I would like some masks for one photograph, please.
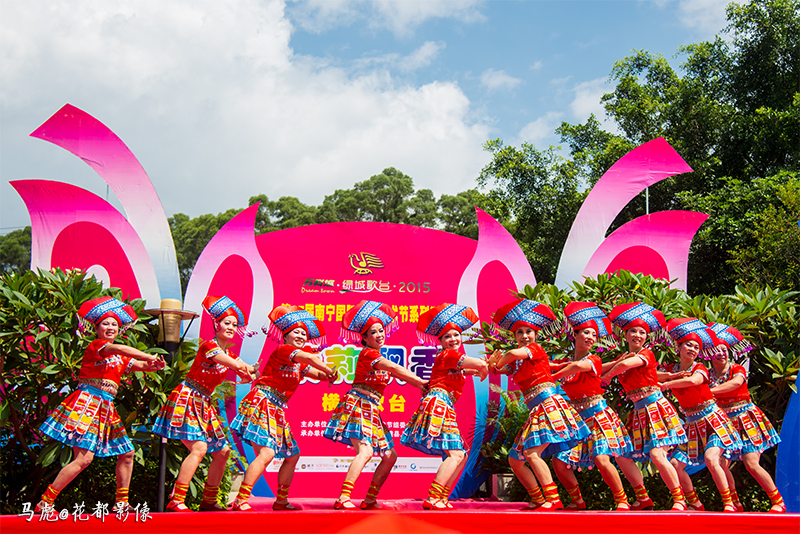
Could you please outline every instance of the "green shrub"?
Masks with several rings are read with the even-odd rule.
[[[592,301],[608,314],[615,305],[641,300],[662,311],[668,320],[675,317],[696,317],[705,322],[721,322],[739,329],[753,344],[755,349],[746,356],[750,359],[748,385],[754,402],[763,410],[779,432],[790,395],[795,390],[800,356],[800,316],[795,299],[800,292],[753,286],[737,287],[733,295],[690,297],[685,291],[671,288],[668,281],[626,271],[603,275],[573,283],[567,290],[545,283],[525,287],[516,295],[544,303],[552,308],[559,321],[564,322],[563,308],[571,301]],[[579,475],[578,480],[583,494],[593,508],[610,508],[613,501],[611,493],[595,468]],[[491,473],[510,473],[507,462],[508,449],[513,441],[501,432],[496,439],[482,446],[482,467]],[[732,469],[742,501],[748,509],[767,510],[769,506],[765,493],[737,462]],[[524,422],[519,422],[521,409],[527,414],[527,409],[515,395],[502,393],[506,411],[490,412],[490,422],[509,432],[518,432]],[[483,323],[479,334],[471,341],[485,344],[486,352],[515,347],[512,334]],[[657,507],[668,507],[672,501],[669,492],[652,465],[641,464],[646,486]],[[698,494],[709,509],[722,509],[721,501],[709,473],[705,469],[692,477]],[[606,388],[605,398],[624,422],[630,407],[617,380]],[[542,339],[538,341],[553,359],[564,358],[572,352],[572,343],[565,335],[550,339]],[[662,363],[677,361],[675,350],[661,343],[652,348]],[[774,474],[775,448],[762,454],[762,465]],[[601,346],[597,352],[605,361],[615,357],[624,347],[610,348]],[[633,495],[631,486],[622,478],[629,497]]]
[[[72,448],[42,435],[38,428],[50,413],[76,386],[83,354],[91,339],[79,336],[76,313],[81,304],[87,300],[107,295],[122,299],[117,288],[105,290],[98,281],[78,270],[56,271],[7,272],[0,275],[0,367],[4,380],[0,410],[0,444],[2,513],[19,513],[24,502],[35,503],[62,467],[72,460]],[[183,379],[197,351],[197,341],[185,341],[181,346],[169,366],[163,371],[151,373],[137,372],[124,376],[114,404],[135,447],[135,460],[129,498],[132,503],[147,502],[151,510],[157,509],[157,474],[160,438],[147,431],[170,393]],[[96,503],[114,501],[116,456],[109,459],[98,458],[63,491],[56,502],[57,508],[71,507],[83,501],[88,508]],[[164,353],[156,347],[158,327],[143,310],[144,300],[136,299],[130,302],[140,320],[116,341],[150,353]],[[179,441],[170,440],[167,445],[167,488],[171,487],[187,451]],[[209,461],[208,457],[199,468],[190,486],[187,502],[190,506],[198,504]],[[230,475],[226,475],[225,482],[229,485]]]

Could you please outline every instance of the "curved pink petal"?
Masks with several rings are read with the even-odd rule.
[[[159,304],[161,294],[165,297],[180,298],[181,292],[176,255],[167,219],[152,183],[137,159],[121,139],[102,123],[87,113],[67,103],[30,135],[52,143],[78,156],[106,181],[120,201],[132,226],[141,238],[160,284],[152,288],[146,288],[145,293],[156,297],[148,297],[150,307]]]
[[[603,241],[610,226],[618,214],[633,198],[647,187],[670,176],[693,171],[686,163],[663,138],[658,138],[636,148],[618,160],[595,185],[585,200],[574,221],[560,259],[556,282],[557,286],[564,287],[569,283],[580,279],[581,273],[588,265],[589,260]]]
[[[483,321],[490,321],[493,315],[498,308],[512,299],[511,291],[523,287],[527,284],[536,285],[536,279],[527,259],[517,243],[504,227],[484,211],[476,208],[479,230],[479,239],[471,260],[463,272],[458,288],[456,302],[473,307]],[[481,408],[475,411],[476,420],[470,453],[467,460],[467,473],[473,468],[477,461],[482,444],[489,439],[484,434],[486,419],[486,407],[490,401],[499,401],[499,395],[490,390],[490,385],[495,384],[507,390],[509,380],[504,376],[493,375],[484,381],[473,380],[475,392],[475,406]],[[464,345],[465,352],[471,357],[481,357],[482,345]],[[470,487],[466,493],[470,493],[476,488]],[[509,291],[497,291],[504,287]],[[469,484],[465,479],[462,484]]]
[[[55,267],[88,269],[94,265],[100,266],[107,272],[111,286],[119,287],[132,298],[158,299],[156,276],[146,250],[138,235],[127,220],[112,206],[98,196],[70,184],[44,180],[19,180],[10,182],[25,202],[31,218],[32,236],[31,267],[46,269]]]
[[[479,230],[478,244],[471,260],[462,274],[457,293],[457,303],[472,306],[483,320],[489,321],[497,308],[512,299],[510,293],[505,297],[497,296],[492,300],[478,300],[479,279],[485,268],[500,272],[507,271],[509,281],[512,285],[508,289],[518,289],[527,284],[536,285],[536,279],[527,259],[517,243],[504,227],[484,211],[476,208]],[[501,285],[499,280],[495,280],[495,285]]]
[[[583,276],[592,276],[621,269],[644,273],[667,279],[678,278],[673,287],[686,290],[686,286],[689,249],[694,235],[708,216],[702,213],[686,211],[663,211],[640,217],[623,225],[608,237],[594,253],[583,272]]]
[[[201,312],[202,299],[207,295],[227,295],[249,316],[249,330],[258,331],[273,306],[273,294],[272,277],[256,246],[254,228],[258,204],[244,210],[220,229],[206,246],[195,265],[186,290],[184,309]],[[260,353],[265,338],[255,337],[237,341],[235,349],[248,364],[254,364]],[[212,323],[207,314],[203,314],[202,320],[194,322],[187,336],[210,340],[214,335]]]

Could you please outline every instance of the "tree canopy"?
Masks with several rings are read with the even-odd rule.
[[[474,206],[481,207],[505,225],[525,252],[538,279],[552,283],[571,224],[590,187],[622,156],[644,142],[663,136],[695,171],[668,178],[649,188],[650,211],[683,209],[710,214],[692,243],[687,283],[691,293],[728,294],[739,284],[762,278],[787,289],[800,287],[800,240],[798,191],[800,175],[800,0],[753,0],[727,6],[727,36],[679,48],[679,66],[660,55],[638,49],[615,63],[609,73],[615,88],[601,99],[611,124],[603,124],[593,115],[581,124],[562,123],[555,131],[563,146],[538,147],[526,142],[515,148],[498,139],[488,140],[483,147],[493,157],[476,178],[476,188],[436,198],[430,189],[415,189],[412,178],[391,166],[348,189],[339,189],[325,197],[319,206],[308,206],[293,196],[270,200],[264,194],[251,197],[248,205],[260,203],[256,223],[256,234],[317,223],[345,221],[375,221],[425,226],[477,238]],[[179,212],[169,219],[184,288],[199,255],[212,236],[241,209],[191,218]],[[0,270],[28,269],[30,250],[30,228],[0,236]],[[631,201],[619,214],[609,231],[646,213],[643,193]]]
[[[520,149],[504,147],[499,140],[487,142],[484,148],[492,153],[494,159],[482,171],[478,182],[489,187],[499,215],[508,214],[513,235],[521,241],[539,279],[551,282],[567,235],[576,201],[623,155],[642,143],[663,136],[695,171],[665,179],[649,189],[650,211],[681,209],[703,211],[711,215],[695,239],[690,254],[689,287],[693,292],[716,293],[731,292],[736,284],[752,279],[753,255],[779,246],[781,251],[800,249],[799,212],[796,201],[800,162],[800,6],[799,0],[754,0],[744,5],[730,4],[727,9],[729,42],[721,38],[683,47],[677,52],[685,58],[677,71],[663,56],[639,50],[615,63],[609,74],[616,88],[601,98],[607,114],[619,133],[604,127],[593,115],[583,124],[562,123],[556,130],[570,155],[562,156],[553,147],[539,148],[523,143]],[[800,287],[796,254],[788,253],[779,260],[758,261],[758,274],[790,287]],[[621,211],[610,231],[645,213],[642,194]]]

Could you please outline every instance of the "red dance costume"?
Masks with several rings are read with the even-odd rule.
[[[465,382],[465,376],[461,369],[466,356],[455,350],[445,349],[436,356],[429,380],[429,392],[424,396],[401,436],[401,443],[427,454],[446,456],[445,450],[467,450],[457,425],[454,405],[462,393]]]
[[[726,415],[716,404],[709,387],[709,376],[707,368],[699,362],[695,362],[689,369],[690,376],[697,374],[703,377],[703,382],[699,385],[670,389],[680,404],[682,412],[686,415],[685,429],[689,443],[680,445],[678,449],[673,454],[675,458],[690,465],[700,465],[704,463],[703,457],[705,449],[713,447],[720,447],[731,455],[741,449],[742,444],[737,432]],[[672,373],[679,372],[679,364],[675,364],[667,368]]]
[[[569,402],[577,411],[591,431],[591,435],[579,445],[570,450],[559,453],[558,458],[573,467],[585,467],[590,468],[594,466],[594,457],[599,455],[620,456],[629,456],[633,450],[631,441],[625,428],[617,415],[606,403],[603,397],[604,390],[601,385],[602,362],[599,356],[591,354],[582,359],[592,364],[591,371],[576,373],[567,377],[562,381],[561,386],[569,398]]]
[[[723,375],[717,378],[712,368],[710,378],[713,383],[724,383],[740,375],[743,379],[743,383],[733,391],[715,396],[717,403],[730,419],[743,442],[743,446],[741,452],[728,455],[732,460],[740,459],[741,455],[753,452],[762,452],[780,443],[780,437],[768,419],[758,407],[752,403],[747,384],[747,370],[739,364],[731,364]]]
[[[308,363],[294,363],[294,356],[302,350],[291,345],[283,344],[276,348],[270,356],[262,371],[262,376],[253,383],[250,391],[240,403],[237,415],[231,425],[231,429],[241,436],[245,441],[272,448],[277,458],[285,458],[300,453],[286,417],[285,411],[288,401],[295,392],[300,382],[310,369]]]
[[[626,426],[633,443],[633,458],[639,460],[646,459],[653,448],[674,446],[686,442],[686,434],[674,408],[662,395],[657,376],[657,363],[653,352],[643,347],[635,357],[645,361],[645,365],[631,369],[617,376],[626,393],[627,398],[634,403],[634,410],[629,414]]]
[[[514,380],[523,392],[524,401],[531,411],[528,419],[514,442],[514,451],[509,455],[520,460],[524,459],[523,450],[546,443],[550,444],[540,456],[548,456],[572,448],[589,435],[589,430],[575,410],[561,395],[556,392],[549,365],[549,358],[540,345],[534,342],[523,348],[530,354],[527,359],[517,360],[509,364]]]
[[[152,431],[157,434],[168,438],[195,441],[204,441],[208,443],[207,453],[217,452],[225,446],[226,438],[222,422],[216,406],[211,401],[211,397],[216,387],[222,383],[229,368],[210,359],[217,355],[226,355],[237,361],[239,356],[230,351],[221,349],[214,339],[202,344],[192,365],[183,382],[173,390],[155,422]]]
[[[353,386],[337,406],[324,432],[324,436],[334,441],[340,441],[350,445],[350,439],[356,439],[370,445],[376,454],[382,454],[394,447],[391,433],[382,420],[379,409],[381,397],[391,378],[390,373],[373,368],[383,357],[377,349],[365,347],[360,353],[357,361]]]
[[[96,338],[90,344],[83,355],[77,390],[70,394],[49,416],[41,426],[41,430],[50,437],[68,445],[89,450],[99,457],[120,455],[134,450],[113,403],[122,376],[130,371],[134,360],[126,356],[114,354],[107,356],[100,354],[101,349],[110,342]]]

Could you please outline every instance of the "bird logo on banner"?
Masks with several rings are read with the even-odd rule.
[[[354,269],[354,274],[365,275],[371,274],[373,271],[370,269],[380,268],[384,267],[382,260],[377,256],[370,253],[362,252],[359,258],[359,254],[349,254],[350,264]]]

